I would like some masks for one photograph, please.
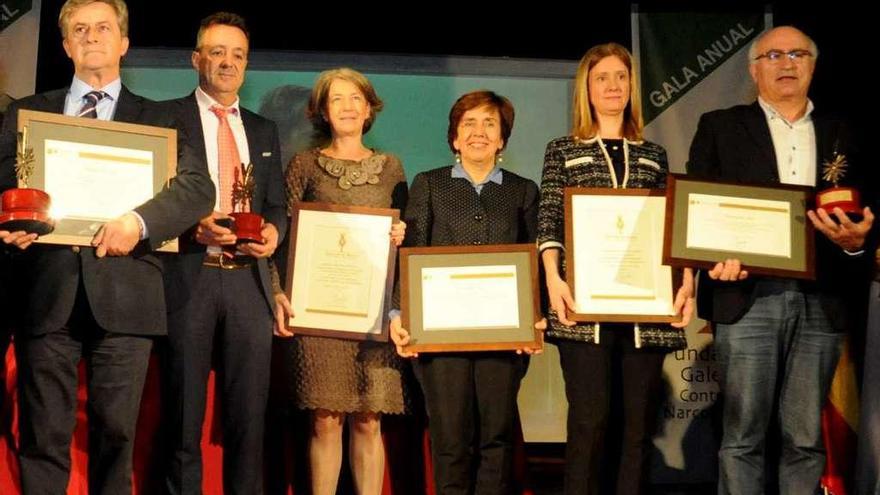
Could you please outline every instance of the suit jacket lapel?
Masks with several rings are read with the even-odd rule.
[[[46,98],[46,106],[45,110],[50,112],[62,114],[64,113],[64,109],[69,88],[45,94]]]
[[[128,91],[126,87],[122,86],[113,118],[114,121],[125,122],[138,122],[143,109],[141,98]]]
[[[241,111],[242,123],[245,130],[250,158],[250,162],[255,164],[260,157],[261,151],[259,145],[256,141],[258,132],[248,132],[249,129],[252,129],[254,124],[252,115],[244,110],[240,106]]]
[[[840,137],[835,126],[833,121],[813,115],[813,119],[816,147],[816,158],[817,162],[816,173],[816,186],[819,188],[829,187],[830,183],[823,183],[822,177],[823,173],[823,163],[828,160],[832,159],[834,153],[838,151],[842,143],[837,142]]]
[[[204,131],[201,118],[200,110],[194,91],[180,103],[184,108],[178,113],[178,117],[186,130],[190,144],[198,155],[207,163]]]

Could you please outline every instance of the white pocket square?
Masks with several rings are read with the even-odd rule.
[[[272,156],[272,152],[262,152],[262,156],[264,157],[268,157]]]

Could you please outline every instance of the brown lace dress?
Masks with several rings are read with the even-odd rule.
[[[398,414],[406,412],[408,402],[403,370],[405,365],[390,343],[361,342],[332,338],[297,335],[289,347],[293,377],[294,400],[297,407],[303,409],[324,409],[341,412],[374,412]],[[360,162],[327,157],[315,149],[296,154],[289,165],[285,176],[289,209],[299,201],[313,201],[349,205],[404,209],[408,190],[400,161],[395,156],[378,152]]]

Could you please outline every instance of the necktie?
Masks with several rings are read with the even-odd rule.
[[[216,105],[211,107],[211,111],[219,118],[218,137],[218,160],[220,193],[220,210],[224,213],[229,213],[233,211],[232,198],[232,189],[235,171],[241,164],[240,158],[236,143],[227,117],[229,113],[236,113],[236,108],[226,108]]]
[[[85,102],[76,115],[78,117],[93,118],[97,118],[96,104],[108,95],[101,91],[91,91],[84,96]]]

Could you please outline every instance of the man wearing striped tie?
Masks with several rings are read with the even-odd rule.
[[[180,255],[166,257],[165,273],[168,302],[170,365],[168,424],[173,448],[165,486],[170,494],[196,494],[202,492],[201,443],[208,377],[213,355],[217,357],[217,394],[223,398],[223,489],[226,494],[262,494],[262,455],[264,418],[269,386],[274,301],[267,261],[285,232],[287,221],[277,125],[241,106],[238,93],[244,81],[249,49],[248,31],[244,20],[236,14],[221,12],[202,19],[191,61],[199,76],[199,85],[192,94],[166,103],[179,129],[199,159],[206,164],[218,193],[213,212],[192,225],[192,235],[182,236]],[[255,185],[250,209],[264,217],[261,243],[239,243],[233,229],[223,223],[233,210],[232,183],[244,164],[250,164]]]
[[[89,429],[89,492],[95,494],[123,494],[131,492],[132,449],[142,389],[153,339],[166,333],[165,302],[159,259],[151,252],[167,240],[174,238],[211,211],[215,192],[203,164],[184,155],[179,158],[177,176],[171,185],[151,199],[99,228],[90,247],[33,244],[37,236],[23,232],[0,232],[1,241],[20,250],[13,269],[16,289],[24,299],[15,316],[20,320],[15,342],[18,360],[21,482],[24,494],[60,494],[66,491],[70,469],[70,446],[75,417],[79,362],[82,358],[87,366]],[[24,108],[82,117],[166,126],[171,123],[156,104],[129,92],[120,81],[120,61],[129,46],[127,6],[122,0],[66,0],[59,17],[64,49],[74,65],[74,76],[70,87],[25,98],[10,105],[0,137],[0,178],[9,178],[15,159],[17,111]],[[14,186],[9,180],[1,180],[0,192]]]

